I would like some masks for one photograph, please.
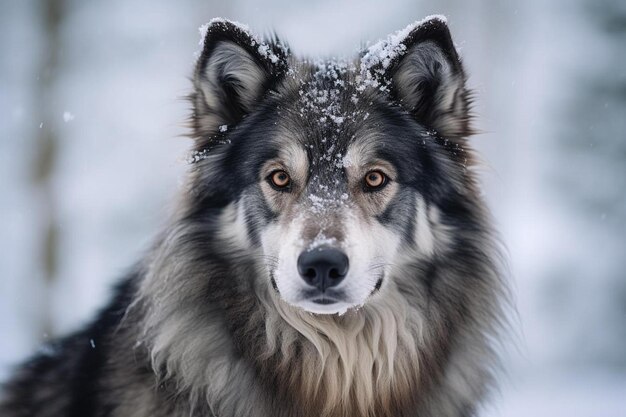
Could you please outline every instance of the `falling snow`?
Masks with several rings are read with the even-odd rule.
[[[67,123],[72,121],[75,119],[75,115],[68,111],[65,111],[62,116],[64,121],[65,122]],[[43,125],[43,122],[40,126],[40,129]]]

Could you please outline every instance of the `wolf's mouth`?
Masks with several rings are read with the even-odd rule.
[[[362,302],[356,302],[350,298],[344,289],[332,288],[328,288],[323,291],[316,288],[312,288],[300,289],[295,299],[284,299],[288,303],[310,312],[324,314],[332,314],[337,313],[341,314],[351,308],[363,305],[371,297],[381,290],[385,277],[385,273],[381,272],[378,276],[374,286],[367,297]],[[270,270],[269,273],[270,284],[273,289],[279,296],[284,297],[278,287],[274,271]]]
[[[333,302],[345,301],[348,298],[343,290],[328,289],[322,292],[317,289],[307,288],[309,289],[302,290],[300,294],[302,298],[312,301],[319,300],[330,300]]]
[[[336,303],[337,301],[331,298],[327,298],[321,297],[323,298],[319,298],[312,300],[313,303],[324,305],[328,305]]]

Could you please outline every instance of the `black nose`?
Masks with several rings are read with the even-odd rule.
[[[328,288],[338,285],[346,277],[349,267],[348,257],[338,249],[328,248],[317,248],[302,253],[298,259],[298,270],[303,279],[310,285],[317,287],[321,292]]]

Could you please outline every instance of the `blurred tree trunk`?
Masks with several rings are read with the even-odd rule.
[[[43,278],[44,296],[41,308],[41,330],[43,335],[50,335],[53,329],[51,309],[51,290],[56,282],[59,256],[58,251],[59,232],[52,181],[55,172],[59,141],[55,127],[59,113],[55,108],[54,88],[58,77],[59,64],[61,57],[61,43],[60,36],[64,7],[64,0],[42,0],[42,23],[44,39],[43,44],[43,54],[40,64],[38,82],[35,89],[36,103],[36,111],[41,121],[35,154],[33,180],[39,192],[41,206],[40,213],[42,220],[40,224],[42,237],[38,254]]]

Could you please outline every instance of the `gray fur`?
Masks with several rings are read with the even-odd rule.
[[[216,19],[209,27],[194,78],[192,129],[196,143],[189,178],[175,216],[130,276],[122,283],[112,304],[87,328],[62,340],[20,368],[6,386],[0,412],[7,417],[45,416],[388,417],[462,417],[474,415],[492,385],[495,360],[492,343],[505,320],[506,287],[502,277],[499,249],[472,170],[473,158],[464,140],[470,129],[465,79],[444,21],[437,17],[411,28],[404,40],[391,42],[385,59],[364,67],[366,54],[358,61],[322,61],[314,63],[296,60],[280,42],[264,43],[234,23]],[[350,256],[350,272],[341,285],[345,306],[317,311],[298,299],[303,284],[294,267],[297,254],[316,244],[339,248]],[[374,168],[389,176],[389,184],[375,192],[364,189],[363,176]],[[275,189],[267,178],[276,169],[288,170],[292,180],[288,192]]]
[[[461,137],[466,134],[467,124],[467,107],[465,85],[465,75],[460,71],[455,71],[449,63],[438,46],[431,42],[424,42],[408,51],[393,79],[399,92],[401,101],[413,112],[424,121],[432,123],[433,128],[446,137]],[[433,88],[433,97],[431,101],[423,101],[423,90],[427,88]]]

